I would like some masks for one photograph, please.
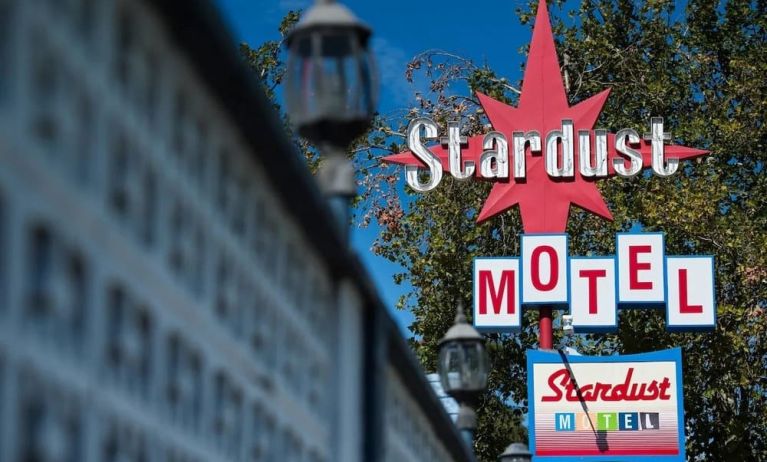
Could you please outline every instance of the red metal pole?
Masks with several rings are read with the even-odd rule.
[[[552,308],[550,307],[539,308],[539,349],[544,349],[549,350],[553,349],[553,339],[552,316]]]

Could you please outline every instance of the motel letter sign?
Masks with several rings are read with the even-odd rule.
[[[659,233],[617,234],[616,255],[583,257],[568,255],[566,235],[533,235],[525,234],[521,236],[521,258],[476,258],[474,262],[474,324],[476,328],[487,331],[514,331],[521,328],[519,308],[534,308],[539,305],[558,306],[572,314],[574,331],[578,333],[610,332],[617,329],[618,309],[666,308],[667,330],[712,330],[716,324],[716,306],[714,296],[714,261],[712,256],[665,256],[663,235]]]

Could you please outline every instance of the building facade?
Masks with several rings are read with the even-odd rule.
[[[212,3],[206,0],[0,0],[0,460],[67,462],[94,461],[302,461],[463,461],[471,458],[358,261],[344,245],[308,171],[283,132],[277,115],[240,59],[235,44]]]

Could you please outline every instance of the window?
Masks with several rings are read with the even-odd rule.
[[[166,450],[166,456],[160,460],[168,462],[197,462],[197,460],[178,449],[174,448],[170,448]]]
[[[192,265],[190,277],[190,282],[192,290],[198,297],[205,293],[206,285],[206,271],[208,267],[207,263],[206,240],[201,226],[197,225],[193,230],[193,248],[191,251]]]
[[[278,268],[278,255],[276,225],[274,217],[272,213],[267,210],[263,217],[264,219],[261,229],[262,239],[265,244],[264,247],[263,257],[264,268],[270,269],[264,273],[269,277],[274,278]]]
[[[188,248],[193,244],[190,242],[190,226],[187,213],[181,202],[177,200],[173,207],[170,218],[170,231],[169,235],[171,243],[170,245],[169,262],[170,267],[174,274],[182,278],[188,272],[190,264],[188,260],[189,254]]]
[[[178,333],[174,333],[168,338],[167,359],[167,383],[165,389],[165,395],[173,421],[187,428],[198,430],[200,420],[202,400],[202,378],[201,361],[199,355],[182,341]]]
[[[270,329],[267,334],[267,339],[266,362],[276,372],[277,366],[285,352],[279,348],[279,340],[287,337],[284,332],[287,328],[288,322],[280,311],[276,309],[270,309],[266,318],[269,322]]]
[[[286,297],[290,302],[296,313],[300,314],[305,322],[309,322],[309,309],[305,303],[305,299],[306,289],[308,284],[304,281],[308,263],[306,254],[299,249],[297,243],[292,240],[286,244],[286,263],[283,272],[283,287]]]
[[[240,306],[240,300],[239,287],[237,275],[229,259],[221,256],[217,270],[217,292],[215,305],[217,317],[238,336],[243,335],[242,314],[243,307]]]
[[[125,461],[138,462],[149,462],[146,440],[143,435],[134,428],[115,422],[111,422],[103,443],[102,450],[103,454],[101,460],[108,462],[121,462]]]
[[[230,204],[230,208],[229,212],[232,229],[235,234],[241,238],[245,238],[246,208],[245,203],[246,195],[245,176],[240,172],[233,175],[231,179]]]
[[[12,31],[11,25],[13,22],[11,17],[13,13],[11,3],[7,0],[0,0],[0,62],[4,65],[0,66],[0,106],[2,106],[9,94],[8,88],[10,83],[11,71],[14,65],[8,65],[10,62],[10,50],[12,49],[10,32]]]
[[[324,462],[324,459],[317,450],[313,450],[309,453],[308,458],[308,462]],[[447,459],[428,459],[431,460],[449,460]]]
[[[181,420],[180,415],[184,396],[179,377],[181,376],[182,367],[182,355],[184,354],[178,334],[174,333],[169,338],[167,344],[167,356],[166,360],[167,382],[165,388],[165,400],[168,405],[169,411],[174,420]]]
[[[87,45],[91,45],[94,39],[97,13],[96,8],[99,0],[75,0],[75,29],[83,41]]]
[[[31,63],[32,67],[30,88],[31,112],[31,130],[33,137],[41,143],[50,153],[55,151],[60,141],[61,131],[57,112],[62,82],[61,63],[56,54],[52,52],[47,44],[43,43],[36,47],[32,55]]]
[[[250,227],[252,238],[252,249],[255,257],[259,264],[263,265],[264,255],[267,245],[266,234],[264,229],[265,223],[265,212],[262,198],[258,194],[250,206],[252,221]]]
[[[214,392],[214,406],[213,433],[219,448],[223,453],[232,458],[236,458],[240,452],[242,419],[242,395],[240,390],[234,386],[228,378],[222,372],[215,375]]]
[[[216,201],[219,211],[223,214],[223,218],[228,221],[229,211],[232,205],[234,193],[234,188],[231,165],[231,153],[227,150],[221,150],[218,157]]]
[[[207,178],[209,151],[209,140],[208,127],[202,118],[197,120],[195,132],[196,132],[196,145],[190,160],[190,169],[192,177],[201,190],[205,191],[207,187]]]
[[[183,165],[187,154],[187,122],[189,115],[189,111],[185,91],[177,91],[175,98],[172,125],[172,150],[180,164]]]
[[[285,264],[283,265],[282,272],[280,279],[280,283],[285,299],[289,301],[294,312],[298,307],[295,302],[296,292],[295,277],[295,273],[297,270],[297,263],[296,250],[292,242],[286,246],[285,259]]]
[[[143,198],[142,217],[140,221],[140,238],[145,246],[150,247],[154,245],[156,238],[157,209],[158,190],[157,178],[154,172],[151,168],[146,168],[144,173],[143,182]]]
[[[143,43],[134,14],[125,6],[118,16],[116,30],[116,47],[114,67],[115,77],[123,93],[140,113],[145,116],[148,124],[152,126],[155,119],[158,88],[158,70],[159,64],[156,54]]]
[[[273,309],[269,304],[264,293],[258,284],[258,288],[252,297],[248,297],[252,302],[252,307],[249,311],[250,319],[248,323],[251,329],[251,336],[250,343],[257,359],[268,365],[274,365],[270,361],[272,355],[269,350],[277,348],[273,342]]]
[[[85,264],[80,256],[66,247],[43,225],[36,225],[31,228],[29,244],[29,268],[27,284],[27,300],[25,314],[28,328],[38,333],[45,341],[52,342],[69,353],[74,353],[82,348],[85,335],[85,329],[87,294]]]
[[[245,239],[246,223],[246,178],[239,169],[241,167],[235,164],[233,156],[229,150],[222,150],[219,156],[216,197],[218,207],[221,211],[223,220],[228,223],[233,233],[241,238]]]
[[[109,203],[111,211],[121,219],[125,220],[129,217],[132,208],[135,208],[135,200],[131,185],[133,185],[132,176],[133,164],[130,160],[130,156],[127,138],[121,131],[114,137],[112,147],[112,153],[109,171],[108,190],[109,188]]]
[[[52,270],[53,261],[52,239],[49,230],[45,227],[40,225],[34,227],[31,233],[29,254],[30,270],[28,277],[30,289],[30,299],[28,303],[29,310],[33,313],[43,313],[47,311],[48,301],[46,293]]]
[[[303,455],[303,449],[301,440],[289,429],[285,428],[282,435],[281,440],[283,459],[286,462],[301,462]]]
[[[54,389],[49,385],[43,385],[37,377],[25,372],[20,379],[23,385],[20,389],[21,397],[19,404],[18,437],[20,461],[47,461],[78,462],[84,459],[82,425],[77,407],[72,397]]]
[[[318,308],[319,302],[319,277],[316,271],[310,271],[305,284],[305,290],[307,302],[308,303],[307,316],[306,320],[313,332],[319,332],[320,320],[321,313]]]
[[[334,336],[334,323],[331,317],[333,312],[332,307],[333,307],[332,292],[327,279],[320,277],[316,280],[315,292],[313,298],[313,305],[311,310],[313,322],[317,325],[314,329],[325,346],[329,346],[333,340]]]
[[[196,295],[200,295],[204,292],[205,284],[206,256],[205,250],[206,244],[202,229],[194,218],[189,209],[177,200],[174,204],[170,216],[169,235],[171,239],[170,248],[168,256],[168,263],[171,270],[187,288]]]
[[[44,0],[44,2],[48,7],[52,16],[60,20],[69,20],[71,13],[71,1],[51,0]]]
[[[80,185],[88,185],[91,181],[91,170],[94,157],[93,153],[94,125],[94,110],[92,102],[86,91],[81,89],[77,98],[75,112],[77,115],[75,122],[76,126],[74,137],[74,162],[73,164],[75,181]]]
[[[252,444],[250,451],[250,457],[248,460],[252,462],[269,462],[279,460],[275,439],[276,426],[274,417],[267,412],[260,403],[255,403],[252,408],[253,427],[250,432]]]
[[[308,369],[308,375],[305,379],[309,385],[308,396],[308,400],[309,404],[318,414],[322,415],[326,407],[326,403],[323,402],[323,392],[327,389],[326,385],[327,369],[318,359],[314,358],[310,363]]]
[[[106,357],[107,369],[112,380],[127,391],[143,398],[148,398],[150,385],[151,367],[151,338],[152,322],[147,309],[138,305],[125,291],[120,285],[113,285],[108,292],[107,322],[108,342]]]
[[[150,49],[146,48],[143,54],[142,77],[140,80],[140,85],[137,89],[137,93],[136,97],[139,102],[139,106],[146,118],[147,123],[149,127],[154,127],[154,122],[156,121],[158,93],[159,87],[159,75],[160,65],[156,53]]]
[[[148,248],[153,246],[156,240],[157,224],[157,204],[159,199],[157,175],[149,162],[145,160],[141,153],[136,151],[125,133],[115,127],[116,134],[113,139],[112,146],[112,154],[109,164],[107,200],[111,211],[138,242]]]
[[[297,364],[304,360],[302,356],[302,346],[299,333],[291,326],[285,326],[285,336],[280,337],[282,358],[281,356],[282,364],[281,374],[284,382],[293,393],[298,394],[298,390],[300,382],[297,376]]]
[[[132,72],[131,62],[133,50],[135,49],[136,36],[134,20],[127,10],[123,9],[118,16],[116,30],[116,40],[114,70],[115,77],[123,90],[127,90]]]
[[[82,348],[85,336],[86,308],[86,301],[87,293],[85,269],[83,260],[78,255],[69,255],[66,264],[66,283],[72,298],[69,301],[71,305],[65,313],[65,317],[63,321],[68,336],[80,348]]]

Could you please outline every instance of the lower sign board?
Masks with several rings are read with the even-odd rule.
[[[685,461],[685,451],[681,350],[675,349],[635,355],[597,357],[567,356],[563,353],[535,350],[527,350],[530,448],[535,460],[630,461],[648,460],[659,461]]]

